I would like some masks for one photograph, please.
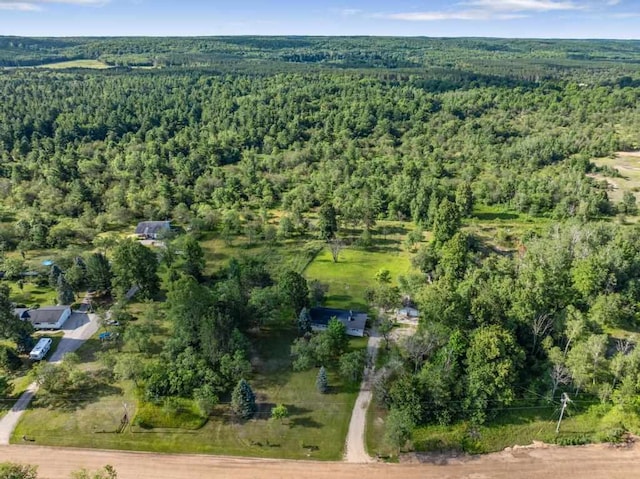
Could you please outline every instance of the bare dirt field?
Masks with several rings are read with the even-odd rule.
[[[195,478],[272,479],[385,479],[397,478],[406,479],[494,479],[531,479],[545,477],[587,477],[591,479],[617,479],[638,477],[640,473],[640,448],[636,445],[620,448],[604,445],[566,448],[551,447],[515,448],[491,455],[453,458],[435,456],[400,464],[354,464],[333,462],[292,461],[189,455],[167,455],[144,453],[21,446],[0,446],[0,462],[9,461],[38,464],[40,478],[55,479],[68,479],[70,472],[80,468],[97,469],[107,464],[114,466],[120,479],[191,479]]]

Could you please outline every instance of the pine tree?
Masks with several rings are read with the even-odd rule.
[[[256,407],[255,396],[247,380],[241,379],[237,384],[232,394],[231,406],[234,413],[244,419],[250,419],[255,413],[257,408]]]
[[[57,287],[59,278],[62,273],[62,271],[58,266],[54,264],[51,268],[49,275],[49,283],[52,288],[53,288]]]
[[[312,331],[311,322],[311,316],[309,311],[306,307],[301,310],[298,321],[299,332],[303,335]]]
[[[317,376],[316,383],[317,390],[321,393],[324,394],[327,392],[329,387],[328,382],[326,370],[323,365],[319,371]]]
[[[75,295],[72,288],[66,280],[64,275],[60,274],[58,278],[57,287],[57,296],[58,304],[63,305],[68,305],[72,304],[75,300]]]

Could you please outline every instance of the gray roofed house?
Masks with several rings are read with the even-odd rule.
[[[318,307],[310,308],[311,324],[313,331],[321,331],[326,329],[331,318],[337,318],[346,328],[347,335],[363,337],[366,323],[368,317],[366,313],[346,310]]]
[[[16,315],[22,320],[28,321],[33,325],[35,329],[60,329],[68,318],[71,316],[71,310],[70,306],[46,306],[37,309],[17,308],[14,310]]]
[[[146,222],[141,222],[136,226],[135,234],[146,237],[144,239],[153,239],[155,240],[162,236],[162,234],[169,232],[171,228],[171,221],[144,221]]]

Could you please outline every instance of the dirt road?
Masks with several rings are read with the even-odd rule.
[[[0,462],[11,461],[38,465],[40,477],[48,479],[68,479],[71,471],[82,468],[97,469],[107,464],[115,466],[119,479],[287,479],[394,479],[536,479],[543,477],[567,477],[597,479],[628,479],[640,476],[640,448],[617,449],[604,445],[567,448],[523,449],[476,457],[451,460],[449,464],[353,464],[337,462],[286,461],[190,455],[171,455],[26,446],[0,446]]]
[[[366,415],[372,396],[370,384],[374,373],[374,365],[380,338],[375,330],[372,330],[367,346],[367,364],[373,367],[366,367],[358,396],[354,405],[347,435],[345,449],[345,460],[350,463],[366,463],[373,461],[366,451],[365,440]]]

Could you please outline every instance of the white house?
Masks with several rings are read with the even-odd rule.
[[[35,329],[43,329],[54,330],[61,329],[63,325],[71,315],[71,310],[70,306],[48,306],[35,309],[16,308],[15,313],[21,320],[28,321],[33,325]]]

